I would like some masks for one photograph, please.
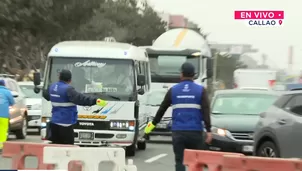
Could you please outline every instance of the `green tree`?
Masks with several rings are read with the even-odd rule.
[[[247,66],[245,65],[240,61],[236,58],[234,58],[230,55],[226,54],[223,55],[219,53],[216,56],[217,64],[216,68],[217,80],[219,80],[224,83],[225,87],[228,88],[233,88],[233,84],[234,82],[233,78],[233,74],[236,69],[242,68],[246,68]]]
[[[55,43],[65,40],[101,40],[105,37],[112,36],[118,41],[131,43],[135,45],[142,45],[151,44],[153,39],[157,38],[164,30],[164,24],[153,10],[152,8],[146,5],[142,8],[138,8],[135,0],[90,0],[88,1],[80,0],[2,0],[0,4],[0,61],[2,65],[0,72],[6,72],[23,75],[30,70],[39,66],[49,50]]]

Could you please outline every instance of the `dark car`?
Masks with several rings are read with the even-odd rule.
[[[254,155],[258,156],[267,157],[297,158],[302,158],[302,152],[301,148],[302,140],[301,132],[302,128],[302,91],[300,90],[294,91],[284,92],[270,108],[261,114],[255,130],[254,145]]]
[[[260,113],[267,110],[274,102],[278,98],[279,94],[276,92],[271,91],[255,90],[244,90],[234,89],[232,90],[222,90],[216,91],[212,101],[212,115],[211,113],[212,127],[213,139],[211,143],[208,148],[211,150],[229,152],[237,152],[241,153],[250,154],[253,152],[253,136],[255,127],[257,122],[259,118]]]

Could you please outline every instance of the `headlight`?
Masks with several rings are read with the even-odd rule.
[[[31,106],[31,110],[41,110],[42,107],[41,104],[36,104]]]
[[[212,132],[214,134],[216,134],[222,136],[231,137],[231,134],[228,130],[220,128],[212,127],[211,133]]]
[[[130,130],[134,130],[135,122],[133,121],[112,121],[114,120],[110,121],[110,129],[119,129],[123,130],[127,129]]]

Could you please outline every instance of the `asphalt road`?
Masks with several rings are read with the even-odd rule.
[[[170,144],[171,138],[169,137],[154,137],[151,139],[156,140],[157,140],[156,143],[148,143],[147,145],[147,149],[144,151],[137,151],[136,156],[130,158],[134,160],[134,164],[138,167],[138,171],[152,171],[156,170],[161,171],[174,171],[174,157],[172,149],[172,145]],[[26,167],[29,168],[36,168],[37,166],[37,159],[34,157],[28,157],[25,159],[26,163]],[[11,163],[10,159],[8,159],[0,157],[0,170],[3,169],[10,169],[11,165]],[[112,170],[113,166],[111,163],[100,163],[99,168],[100,171],[108,171]],[[41,142],[40,137],[37,135],[30,135],[24,140],[22,141],[31,142]],[[14,135],[13,137],[12,135],[10,141],[20,141],[14,139]],[[160,141],[164,141],[166,143],[159,143]]]

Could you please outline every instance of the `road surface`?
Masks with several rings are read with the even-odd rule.
[[[169,143],[148,143],[147,145],[147,149],[144,151],[137,151],[136,156],[130,158],[134,160],[134,164],[138,167],[138,171],[174,171],[174,157],[172,149],[172,145]],[[11,163],[10,159],[8,159],[0,157],[0,170],[5,169],[10,169],[11,165]],[[25,159],[26,163],[26,167],[29,168],[36,168],[37,166],[37,159],[33,157],[28,157]],[[112,164],[108,163],[101,163],[99,166],[99,170],[102,171],[108,170],[108,171],[112,170],[113,166]],[[41,142],[39,136],[37,135],[30,135],[24,140],[22,141],[31,142]],[[168,137],[163,137],[165,138],[158,138],[161,140],[165,140],[169,142],[172,139]],[[9,141],[20,141],[18,140],[13,139],[11,135],[12,139]]]

